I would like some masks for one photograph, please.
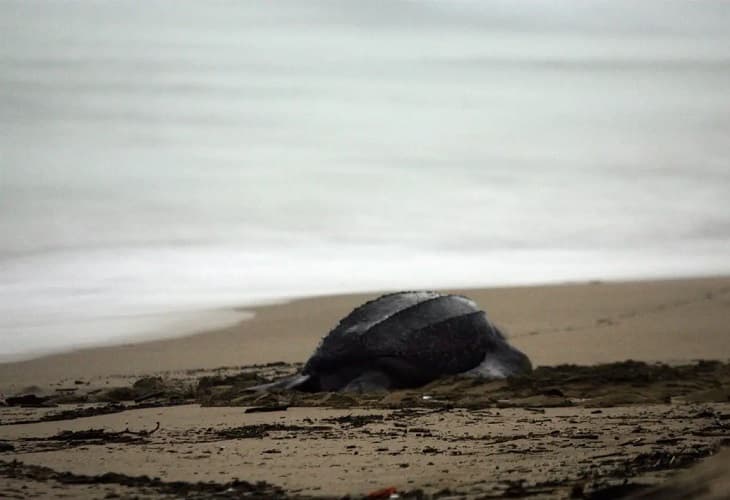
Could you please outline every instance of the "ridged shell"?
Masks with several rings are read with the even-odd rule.
[[[407,362],[423,372],[424,379],[445,374],[454,374],[464,372],[477,366],[493,346],[503,341],[501,335],[487,320],[485,314],[472,300],[461,296],[419,291],[415,292],[401,292],[382,296],[355,309],[347,316],[324,338],[316,351],[305,366],[303,372],[310,374],[338,369],[344,365],[366,363],[372,360],[394,358]]]

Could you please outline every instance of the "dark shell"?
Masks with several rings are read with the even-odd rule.
[[[461,296],[418,291],[394,293],[382,296],[355,309],[338,324],[323,340],[301,372],[309,378],[304,390],[338,390],[366,372],[377,372],[387,379],[387,387],[411,387],[424,384],[441,376],[466,372],[478,366],[488,354],[527,357],[507,344],[502,335],[487,319],[485,314],[471,299]]]

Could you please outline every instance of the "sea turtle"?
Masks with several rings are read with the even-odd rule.
[[[417,387],[443,376],[461,374],[487,378],[502,378],[531,371],[531,362],[525,354],[508,344],[503,334],[487,320],[485,313],[468,297],[428,291],[409,291],[383,295],[356,308],[325,336],[300,373],[272,383],[255,387],[259,390],[278,388],[315,392],[324,391],[365,391]]]

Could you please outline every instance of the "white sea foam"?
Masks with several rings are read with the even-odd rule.
[[[394,2],[290,1],[211,4],[154,1],[143,4],[6,1],[0,4],[0,292],[0,357],[99,343],[150,333],[177,333],[235,319],[222,308],[303,295],[379,289],[430,288],[728,273],[730,248],[730,110],[730,11],[726,2],[490,2],[460,1]]]

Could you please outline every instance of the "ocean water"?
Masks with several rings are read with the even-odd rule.
[[[234,306],[333,292],[725,274],[730,270],[730,3],[723,1],[444,0],[400,1],[119,1],[1,0],[0,5],[0,360],[151,335],[180,334],[241,318]]]

